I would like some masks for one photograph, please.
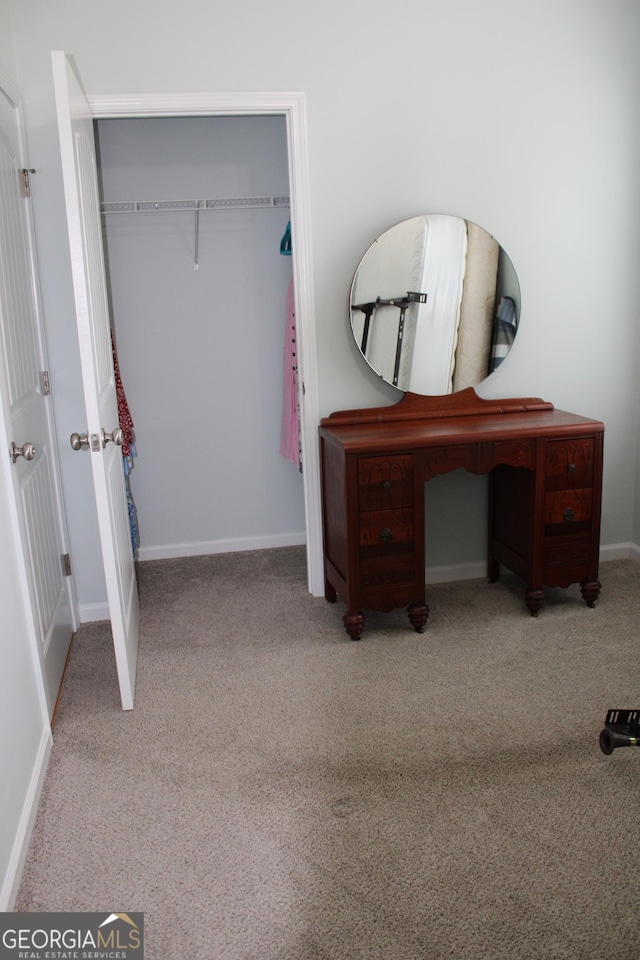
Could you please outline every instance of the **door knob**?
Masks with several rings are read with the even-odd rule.
[[[36,451],[35,446],[29,442],[24,443],[22,447],[17,447],[12,440],[10,448],[10,455],[13,463],[15,464],[18,458],[21,456],[26,460],[30,461],[34,459]]]
[[[89,447],[89,441],[87,433],[83,434],[76,433],[72,433],[70,437],[70,442],[72,449],[76,451],[80,449],[85,446]]]
[[[111,434],[107,433],[103,428],[101,429],[102,445],[104,448],[108,442],[113,442],[117,446],[122,446],[123,438],[122,430],[118,427],[113,430]]]

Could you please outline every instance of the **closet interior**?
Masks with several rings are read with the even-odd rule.
[[[121,377],[135,427],[136,451],[130,485],[138,516],[141,560],[300,544],[305,542],[304,492],[300,466],[280,453],[283,406],[296,346],[290,342],[292,262],[285,245],[290,218],[286,123],[285,116],[105,119],[95,122],[105,256],[112,322]]]

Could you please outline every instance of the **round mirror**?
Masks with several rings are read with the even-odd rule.
[[[498,367],[508,353],[516,333],[520,314],[520,288],[513,265],[496,240],[486,231],[470,221],[450,215],[423,215],[401,222],[382,234],[367,251],[356,270],[350,296],[351,326],[362,355],[377,375],[401,390],[424,395],[443,395],[477,385]]]

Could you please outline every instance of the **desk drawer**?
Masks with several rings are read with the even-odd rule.
[[[381,511],[359,514],[359,555],[362,568],[385,567],[391,570],[400,565],[411,563],[414,552],[414,534],[413,509],[402,509],[391,511]]]
[[[545,526],[554,525],[565,528],[569,534],[577,523],[590,520],[592,515],[593,495],[593,489],[560,490],[554,490],[545,494],[545,501],[544,520]]]
[[[546,447],[546,470],[545,487],[547,491],[558,490],[578,490],[591,487],[593,483],[594,457],[594,437],[576,439],[548,441]]]
[[[368,457],[358,459],[358,512],[388,511],[397,508],[410,508],[413,504],[413,456],[409,454],[381,457]]]
[[[591,536],[589,532],[581,534],[565,536],[546,537],[544,551],[544,560],[545,566],[562,564],[575,563],[579,561],[588,561],[591,556]]]
[[[370,513],[361,513],[359,517],[359,543],[361,547],[372,546],[390,548],[399,543],[413,541],[414,536],[413,513],[412,509],[384,510]]]

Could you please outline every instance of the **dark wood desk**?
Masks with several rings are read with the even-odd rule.
[[[543,586],[564,587],[579,582],[585,603],[593,607],[601,589],[598,574],[604,424],[556,409],[551,404],[536,398],[490,401],[479,399],[472,388],[443,398],[425,398],[410,393],[396,406],[338,412],[323,420],[320,426],[326,599],[334,603],[339,595],[348,607],[343,619],[349,637],[359,640],[365,623],[364,609],[387,611],[406,605],[411,625],[422,633],[429,613],[425,593],[425,546],[424,483],[434,476],[460,468],[479,474],[489,474],[488,577],[497,580],[501,563],[525,580],[525,604],[534,616],[543,605]]]

